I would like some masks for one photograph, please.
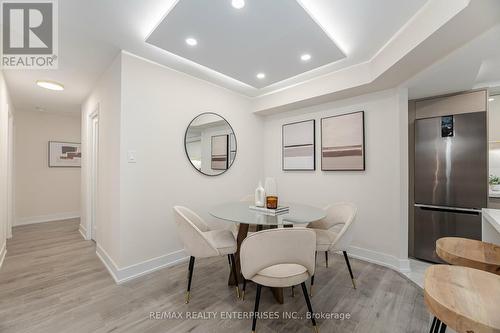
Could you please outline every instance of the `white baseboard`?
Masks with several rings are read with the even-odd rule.
[[[101,246],[96,245],[96,253],[105,266],[116,283],[120,284],[164,268],[170,267],[187,261],[188,257],[184,250],[177,251],[141,262],[124,268],[119,268],[115,262]],[[402,273],[406,273],[410,272],[410,263],[408,259],[401,259],[394,256],[383,253],[352,246],[348,250],[348,255],[354,258],[384,266]]]
[[[120,268],[101,246],[97,245],[96,250],[97,255],[101,260],[117,284],[120,284],[164,268],[170,267],[187,261],[188,257],[184,250],[177,251],[141,262],[133,265],[122,268]]]
[[[85,227],[81,224],[80,223],[78,231],[81,235],[82,236],[84,240],[88,240],[87,237],[87,231]]]
[[[394,256],[379,252],[357,247],[353,246],[350,246],[348,252],[349,256],[358,259],[373,263],[390,268],[399,272],[403,273],[407,273],[411,271],[409,259],[401,259]]]
[[[7,252],[6,247],[6,242],[5,242],[2,248],[1,250],[0,248],[0,268],[1,268]]]
[[[80,216],[80,212],[68,212],[66,213],[62,213],[46,215],[30,217],[19,218],[15,220],[14,226],[16,226],[32,224],[48,222],[64,220],[69,219],[79,218]]]

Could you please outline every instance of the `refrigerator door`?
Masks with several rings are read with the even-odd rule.
[[[481,216],[480,212],[464,211],[458,211],[450,209],[440,209],[415,206],[415,233],[414,231],[415,242],[414,256],[418,259],[439,263],[443,262],[437,255],[435,251],[435,244],[437,239],[444,237],[460,237],[472,239],[481,240]]]
[[[486,207],[488,190],[487,179],[487,148],[486,111],[442,117],[420,119],[416,121],[415,136],[415,203],[439,206],[473,208],[481,208]]]

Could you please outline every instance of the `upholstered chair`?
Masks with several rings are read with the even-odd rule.
[[[327,215],[324,219],[309,224],[308,228],[311,228],[316,234],[316,252],[325,252],[325,258],[327,268],[328,266],[328,251],[339,252],[343,252],[344,257],[352,282],[353,288],[356,289],[355,281],[347,253],[348,248],[352,241],[353,235],[353,226],[357,212],[357,209],[354,204],[348,203],[337,203],[324,207]],[[311,279],[311,294],[314,281],[314,276]]]
[[[308,278],[314,276],[316,239],[315,233],[311,229],[303,228],[282,228],[280,229],[271,229],[253,233],[242,242],[240,253],[241,270],[244,278],[243,293],[246,287],[246,280],[250,280],[257,284],[257,288],[252,326],[252,332],[255,332],[262,286],[281,288],[291,287],[295,285],[301,285],[313,326],[317,332],[317,327],[305,282]]]
[[[228,255],[230,265],[236,280],[236,294],[239,299],[240,293],[236,270],[234,255],[237,250],[237,243],[231,231],[225,229],[219,230],[211,230],[204,220],[192,210],[182,206],[174,206],[175,220],[180,237],[184,245],[186,251],[190,256],[188,272],[188,281],[185,302],[189,304],[192,278],[194,268],[195,258],[204,258]]]

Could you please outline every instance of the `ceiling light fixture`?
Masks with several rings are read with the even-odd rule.
[[[309,54],[305,54],[301,55],[300,59],[305,62],[309,61],[311,59],[311,55]]]
[[[185,40],[186,44],[188,44],[190,46],[196,46],[198,43],[196,39],[194,38],[190,38],[192,37],[188,38]]]
[[[46,110],[44,108],[37,106],[35,109],[40,112],[44,112]]]
[[[263,73],[259,73],[255,76],[259,79],[263,79],[267,76]]]
[[[491,102],[495,100],[495,98],[489,98],[488,101]]]
[[[243,0],[232,0],[232,6],[237,9],[240,9],[244,7],[245,5],[245,1]]]
[[[64,90],[64,86],[61,84],[53,81],[39,80],[35,82],[38,86],[43,88],[56,91],[60,91]]]

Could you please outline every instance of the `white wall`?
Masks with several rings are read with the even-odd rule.
[[[281,200],[303,202],[320,207],[336,201],[352,201],[359,207],[359,213],[351,254],[404,271],[408,269],[407,244],[407,91],[396,89],[266,117],[257,116],[251,112],[252,101],[230,91],[126,53],[122,52],[104,75],[82,108],[83,156],[88,149],[88,116],[99,107],[100,126],[97,231],[98,254],[118,283],[185,259],[184,248],[178,238],[172,209],[173,205],[185,205],[197,211],[211,223],[229,226],[225,223],[211,219],[208,213],[210,206],[227,201],[233,201],[253,192],[258,180],[268,176],[276,177]],[[221,176],[209,177],[202,175],[193,168],[185,154],[183,139],[186,127],[194,117],[203,112],[216,112],[228,120],[235,132],[238,145],[237,157],[231,169]],[[359,110],[365,110],[366,146],[366,172],[320,172],[319,148],[319,118]],[[312,118],[317,119],[317,170],[313,172],[281,172],[281,124]],[[88,201],[87,174],[82,172],[83,205]],[[129,163],[127,158],[129,150],[136,153],[136,163]],[[88,211],[82,213],[82,227],[88,228]],[[84,156],[84,169],[88,162]]]
[[[120,265],[123,267],[154,258],[177,259],[182,253],[178,253],[183,247],[178,238],[172,209],[173,205],[186,205],[209,219],[208,212],[210,206],[226,201],[236,200],[245,195],[253,192],[258,180],[263,178],[261,149],[264,144],[262,139],[263,127],[262,119],[250,113],[250,100],[230,91],[201,80],[143,60],[125,53],[122,59],[122,90],[121,172],[121,218],[122,236]],[[236,159],[232,167],[221,176],[211,177],[202,175],[192,167],[184,151],[184,134],[186,127],[194,117],[203,112],[215,112],[226,118],[235,131],[238,149]],[[136,150],[138,163],[126,163],[127,150]]]
[[[173,205],[185,205],[197,211],[211,223],[229,226],[212,220],[207,213],[210,206],[225,201],[237,200],[241,197],[253,192],[258,180],[263,178],[263,163],[261,154],[263,126],[262,119],[250,113],[250,100],[230,91],[193,77],[144,60],[127,53],[121,53],[102,77],[82,108],[82,148],[83,152],[82,187],[82,207],[88,207],[87,166],[89,116],[99,104],[99,176],[97,226],[97,252],[117,282],[169,265],[185,258],[183,247],[178,238],[174,222]],[[192,167],[184,151],[184,133],[191,120],[199,114],[208,111],[218,113],[228,120],[236,133],[238,148],[236,159],[230,170],[220,176],[210,177],[202,175]],[[82,230],[84,234],[89,227],[88,210],[82,211]],[[136,163],[127,163],[127,151],[136,151]]]
[[[10,149],[8,145],[9,141],[9,112],[13,117],[14,109],[10,101],[10,99],[6,84],[3,76],[3,72],[0,72],[0,190],[0,266],[1,266],[6,253],[6,240],[9,233],[8,226],[8,220],[10,207],[9,200],[9,192],[11,192],[9,176],[8,171],[10,162],[9,155]]]
[[[500,95],[493,96],[494,100],[489,102],[488,118],[489,128],[489,142],[490,140],[489,149],[489,174],[492,175],[500,176]]]
[[[15,155],[16,172],[15,189],[15,225],[25,224],[78,217],[80,216],[80,168],[48,168],[48,141],[81,142],[81,122],[79,114],[73,115],[39,112],[17,112],[16,116]]]
[[[355,203],[358,208],[358,214],[353,245],[351,253],[359,257],[378,262],[403,270],[407,270],[407,220],[406,201],[405,182],[407,171],[407,142],[405,138],[407,131],[407,91],[390,90],[281,114],[267,117],[265,123],[265,144],[264,148],[265,174],[276,178],[279,196],[285,201],[306,203],[320,207],[339,201],[349,201]],[[320,148],[320,118],[357,111],[365,110],[366,171],[361,172],[341,171],[321,171]],[[282,171],[281,160],[281,132],[283,124],[308,119],[316,119],[316,171]]]
[[[88,185],[89,169],[88,156],[89,152],[88,139],[91,123],[88,118],[97,110],[99,114],[99,145],[98,180],[96,218],[97,222],[96,231],[96,239],[98,246],[98,250],[103,251],[109,258],[118,260],[119,256],[120,234],[120,130],[121,120],[120,116],[121,108],[121,58],[119,55],[113,62],[100,79],[95,88],[82,106],[82,170],[81,179],[82,183],[81,208],[81,225],[80,230],[86,237],[90,238],[90,223],[88,207],[89,197]]]

